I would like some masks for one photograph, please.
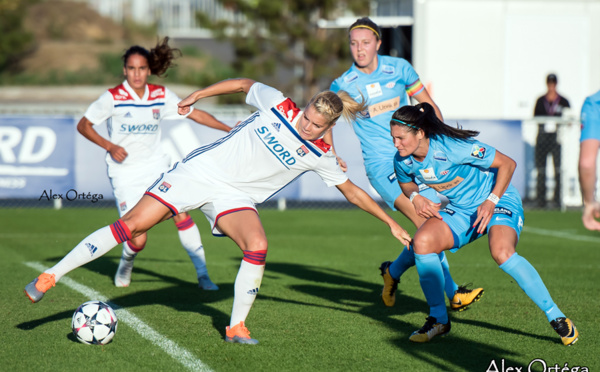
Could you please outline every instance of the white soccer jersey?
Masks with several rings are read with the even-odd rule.
[[[177,113],[177,103],[181,101],[178,96],[165,87],[151,84],[146,85],[144,97],[140,98],[125,80],[123,83],[107,91],[96,101],[90,105],[84,116],[95,125],[99,125],[107,121],[108,134],[111,142],[124,148],[128,154],[127,158],[121,163],[115,162],[107,152],[106,161],[108,168],[108,174],[110,178],[155,172],[157,177],[169,165],[170,159],[161,146],[161,129],[160,122],[164,119],[184,118]]]
[[[340,185],[349,179],[340,168],[329,146],[321,139],[314,141],[304,141],[294,128],[302,113],[291,100],[275,89],[260,83],[254,83],[249,91],[246,100],[247,104],[257,107],[257,111],[235,127],[228,135],[213,143],[194,150],[172,168],[169,173],[187,174],[191,178],[209,181],[212,186],[231,193],[240,192],[251,198],[254,203],[261,203],[298,177],[307,171],[315,171],[328,186]],[[190,204],[194,204],[194,199],[199,202],[207,196],[202,195],[205,190],[193,190],[193,181],[186,185],[164,185],[158,188],[157,196],[169,200],[169,190],[177,194],[179,189],[187,187],[186,195]],[[169,181],[169,174],[165,174],[165,180]]]

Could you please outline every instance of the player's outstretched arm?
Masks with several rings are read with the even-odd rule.
[[[247,93],[255,81],[247,78],[236,78],[234,79],[228,79],[214,84],[210,86],[196,91],[185,98],[178,104],[179,107],[178,111],[180,115],[187,115],[192,105],[200,99],[220,95],[238,93],[242,92]]]
[[[189,114],[188,118],[193,120],[199,124],[209,127],[227,132],[231,131],[231,128],[217,119],[209,113],[205,111],[197,109],[195,109]]]
[[[411,240],[411,236],[386,213],[379,206],[368,194],[349,180],[345,181],[347,182],[336,186],[349,202],[357,206],[363,210],[371,214],[385,223],[390,227],[391,232],[404,246],[408,246]]]

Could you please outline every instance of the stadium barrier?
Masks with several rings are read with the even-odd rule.
[[[0,115],[0,205],[18,207],[24,206],[45,208],[114,206],[114,200],[104,161],[105,151],[87,140],[76,131],[76,125],[82,114],[59,115],[38,113],[25,115],[6,113]],[[447,123],[457,123],[464,128],[482,131],[478,139],[495,147],[517,161],[518,165],[513,181],[525,201],[526,207],[538,207],[529,202],[535,199],[537,172],[534,161],[534,151],[539,120],[474,120],[448,119]],[[282,190],[262,206],[276,208],[313,207],[338,208],[350,206],[336,188],[328,188],[315,173],[310,172],[302,176]],[[560,174],[562,185],[560,205],[547,204],[548,208],[579,207],[581,203],[577,174],[579,123],[575,120],[556,120],[558,142],[563,144]],[[220,138],[224,133],[192,122],[186,119],[162,122],[162,144],[173,160],[179,160],[191,150]],[[348,164],[348,177],[383,205],[381,199],[368,182],[363,165],[359,142],[350,125],[341,121],[334,129],[336,151]],[[231,127],[250,113],[250,107],[238,106],[202,107]],[[550,199],[555,189],[553,162],[548,160],[546,170],[547,194],[545,199]],[[96,127],[100,134],[106,135],[106,124]]]

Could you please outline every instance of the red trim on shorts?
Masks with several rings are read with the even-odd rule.
[[[180,223],[175,223],[176,226],[179,231],[183,231],[188,229],[194,226],[194,222],[190,215],[184,220],[179,222]]]
[[[170,209],[173,214],[173,216],[179,214],[178,210],[172,205],[168,203],[158,196],[157,195],[147,191],[143,194],[154,198],[155,199]]]
[[[218,214],[215,219],[213,227],[212,226],[213,230],[216,228],[217,223],[219,219],[220,218],[228,214],[237,212],[245,210],[249,210],[253,211],[258,214],[258,213],[256,210],[256,209],[249,207],[241,207],[243,208],[238,208],[224,211]]]

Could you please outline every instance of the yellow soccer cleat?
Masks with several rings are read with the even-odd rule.
[[[480,299],[484,292],[483,288],[469,289],[464,286],[459,286],[455,292],[454,296],[450,302],[451,308],[454,311],[462,311],[466,309],[470,305]]]
[[[408,340],[415,342],[421,343],[428,342],[436,336],[443,336],[449,333],[451,328],[451,324],[449,320],[447,324],[438,323],[436,318],[430,316],[426,318],[426,322],[422,328],[412,333]]]
[[[572,321],[569,318],[561,317],[550,322],[551,325],[556,332],[561,336],[561,340],[564,345],[569,346],[574,344],[578,339],[579,333]]]
[[[394,279],[389,272],[389,266],[393,263],[390,261],[385,261],[380,266],[381,276],[383,277],[384,285],[382,292],[382,299],[386,307],[392,307],[395,303],[395,296],[399,282],[399,280]]]

